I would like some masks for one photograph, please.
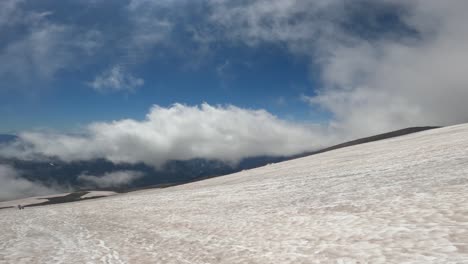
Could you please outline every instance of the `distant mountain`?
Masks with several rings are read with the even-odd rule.
[[[9,164],[22,172],[23,177],[27,179],[41,182],[45,184],[58,184],[79,189],[83,187],[83,183],[79,181],[78,177],[82,174],[93,175],[99,176],[105,173],[125,170],[129,170],[143,172],[144,176],[136,180],[125,187],[101,189],[102,190],[125,191],[133,190],[143,188],[172,185],[185,183],[207,178],[215,177],[253,168],[306,156],[313,155],[341,148],[409,134],[435,128],[437,127],[413,127],[374,136],[351,141],[323,149],[318,151],[299,154],[300,155],[275,157],[269,156],[263,156],[251,157],[241,160],[239,164],[233,166],[217,160],[197,159],[185,160],[187,161],[176,160],[170,161],[160,168],[156,169],[143,163],[133,164],[116,164],[104,159],[99,159],[88,161],[65,162],[55,159],[44,161],[26,161],[17,159],[5,158],[0,158],[0,164]],[[17,136],[9,135],[0,135],[0,142],[10,142],[15,140]]]
[[[435,129],[441,127],[435,126],[425,126],[423,127],[412,127],[398,130],[390,132],[372,136],[350,141],[329,147],[317,151],[305,153],[294,156],[295,158],[318,154],[338,149],[371,142],[397,137],[427,130]]]
[[[37,161],[27,161],[18,159],[4,158],[0,158],[0,164],[8,164],[21,171],[23,177],[27,179],[41,182],[47,185],[56,184],[73,187],[78,189],[84,184],[77,179],[81,174],[94,175],[98,176],[108,172],[125,171],[136,171],[143,172],[144,176],[136,180],[127,186],[119,188],[104,188],[104,190],[125,191],[148,187],[163,186],[178,184],[189,182],[199,179],[218,176],[232,173],[246,169],[250,169],[272,163],[285,160],[285,158],[273,157],[261,157],[249,158],[242,160],[238,165],[233,166],[217,160],[195,159],[183,161],[177,160],[170,161],[160,168],[156,169],[143,163],[133,164],[124,163],[116,164],[104,159],[99,159],[87,161],[64,162],[59,160]]]

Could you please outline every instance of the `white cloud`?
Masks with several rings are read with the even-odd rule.
[[[144,85],[144,80],[140,78],[135,77],[129,73],[126,72],[122,67],[118,66],[114,66],[109,70],[96,77],[89,85],[96,90],[101,91],[134,91],[138,87]]]
[[[288,44],[290,48],[298,48],[306,44],[306,49],[310,52],[311,45],[315,42],[314,38],[317,38],[332,27],[339,19],[340,8],[342,1],[332,0],[320,0],[316,1],[300,0],[293,1],[283,0],[259,0],[244,2],[236,2],[221,0],[212,0],[207,2],[209,2],[213,11],[209,17],[211,22],[223,28],[222,37],[226,37],[235,40],[239,40],[251,45],[255,45],[266,41],[280,44],[284,43]]]
[[[79,180],[87,184],[89,184],[102,188],[115,187],[119,187],[127,185],[136,180],[143,177],[143,173],[136,171],[119,171],[115,172],[106,173],[101,176],[95,176],[91,175],[83,174],[78,177],[78,181]]]
[[[131,34],[128,47],[132,53],[143,53],[147,52],[157,44],[167,41],[173,28],[172,22],[157,12],[160,7],[154,8],[154,4],[146,3],[136,3],[133,0],[127,7],[128,13],[133,30]],[[144,56],[147,54],[141,54]],[[156,4],[160,5],[161,3]]]
[[[13,155],[28,156],[40,154],[55,155],[67,160],[103,157],[116,162],[133,162],[142,161],[157,166],[169,159],[187,159],[195,157],[217,158],[233,161],[245,156],[268,154],[290,154],[323,146],[340,139],[358,137],[414,125],[446,125],[467,122],[468,76],[465,72],[468,60],[465,44],[468,40],[468,18],[465,14],[468,5],[466,1],[417,0],[413,1],[391,0],[378,1],[304,0],[259,0],[249,1],[207,0],[207,13],[200,24],[185,27],[202,46],[242,43],[253,48],[262,43],[277,43],[287,48],[294,56],[308,57],[320,77],[321,87],[315,96],[304,97],[310,104],[330,112],[333,117],[327,125],[312,128],[283,121],[263,111],[254,111],[233,107],[215,107],[207,105],[192,107],[178,105],[168,108],[154,107],[145,120],[122,120],[106,123],[96,123],[89,126],[85,136],[72,136],[63,134],[23,133],[22,139],[27,145],[25,151],[13,146],[6,151]],[[142,85],[144,81],[127,73],[132,64],[138,64],[161,43],[170,44],[172,31],[183,15],[193,10],[182,7],[190,1],[166,1],[132,0],[126,8],[130,19],[132,31],[119,47],[125,50],[123,57],[116,60],[115,66],[97,77],[90,85],[99,90],[131,90]],[[36,21],[37,30],[3,49],[0,54],[0,60],[12,62],[0,67],[0,74],[21,72],[31,66],[39,75],[49,76],[60,70],[71,58],[68,47],[59,43],[70,36],[70,27],[49,23],[44,15],[29,15],[29,21]],[[361,14],[361,18],[375,23],[375,11],[383,4],[385,9],[396,7],[393,11],[405,26],[415,31],[414,35],[398,32],[376,32],[380,37],[369,37],[344,26],[360,7],[371,8],[370,12]],[[8,0],[3,11],[10,20],[0,20],[0,26],[10,22],[22,20],[25,15],[16,8],[16,1]],[[88,34],[91,40],[80,47],[97,47],[92,40],[100,38],[98,34]],[[227,64],[218,68],[218,73],[226,73]],[[57,58],[50,50],[59,51]]]
[[[70,69],[75,67],[85,60],[83,55],[92,55],[95,50],[100,46],[100,33],[93,29],[81,29],[76,25],[68,25],[50,21],[49,16],[54,13],[47,11],[38,12],[33,10],[25,10],[21,4],[25,1],[13,0],[8,0],[0,2],[0,33],[4,33],[4,37],[0,42],[0,61],[8,63],[0,63],[0,77],[5,78],[14,78],[17,80],[26,81],[40,79],[49,79],[54,77],[59,70]]]
[[[50,194],[64,192],[61,190],[56,187],[48,187],[41,184],[20,177],[20,173],[12,167],[8,165],[0,164],[0,201],[11,200],[27,197],[34,196],[46,195]]]
[[[20,14],[19,15],[18,5],[24,0],[4,0],[0,2],[0,28],[10,25],[13,23],[15,23],[17,19]]]
[[[163,1],[130,1],[124,8],[128,21],[129,32],[124,36],[119,36],[120,40],[118,43],[113,43],[111,48],[117,50],[120,55],[115,58],[111,58],[115,65],[97,76],[89,85],[98,91],[133,91],[138,87],[144,85],[144,79],[133,76],[129,71],[135,66],[142,64],[150,57],[154,55],[154,48],[170,42],[173,25],[171,21],[160,13],[156,12],[162,7],[166,5]]]
[[[282,44],[297,56],[308,56],[313,63],[319,66],[322,86],[317,96],[309,97],[309,102],[315,107],[320,107],[330,112],[334,116],[330,123],[336,132],[349,137],[357,137],[415,125],[446,125],[467,122],[468,76],[465,71],[468,66],[468,54],[465,47],[468,40],[468,31],[465,26],[468,22],[465,12],[468,8],[467,1],[414,1],[388,0],[379,2],[316,1],[259,0],[239,3],[221,0],[210,0],[213,12],[210,16],[211,22],[223,28],[222,38],[228,38],[254,46],[265,42]],[[342,25],[354,15],[358,5],[372,10],[361,15],[361,19],[366,19],[376,24],[374,17],[381,10],[392,10],[400,18],[402,24],[414,31],[414,35],[391,31],[383,32],[389,27],[379,31],[380,37],[371,38]]]
[[[66,161],[105,158],[116,163],[123,162],[135,163],[143,162],[157,167],[169,160],[186,160],[194,158],[218,159],[229,162],[236,162],[245,157],[263,155],[288,155],[313,150],[337,140],[327,135],[326,131],[317,127],[303,125],[282,120],[263,110],[254,110],[244,109],[233,106],[213,106],[206,104],[191,107],[179,104],[167,108],[156,106],[151,109],[145,120],[140,121],[129,119],[110,122],[94,123],[88,126],[86,135],[80,136],[61,134],[39,133],[20,133],[20,141],[0,150],[0,154],[7,156],[14,156],[26,159],[34,159],[40,156],[56,156]]]
[[[419,1],[415,1],[409,8],[409,13],[403,19],[420,34],[416,39],[382,40],[371,42],[364,40],[357,40],[351,45],[337,46],[323,64],[323,78],[325,85],[318,96],[311,98],[310,102],[331,111],[335,116],[335,122],[344,130],[359,135],[379,132],[401,127],[420,125],[447,125],[468,122],[466,100],[468,96],[468,77],[464,70],[468,65],[468,54],[464,45],[468,40],[468,30],[463,25],[468,23],[468,18],[463,10],[468,9],[468,3],[463,1]]]
[[[67,37],[69,33],[69,29],[65,27],[56,25],[48,25],[35,28],[33,32],[24,38],[15,42],[9,44],[0,54],[0,60],[10,62],[0,67],[0,74],[12,74],[18,77],[27,76],[27,80],[33,76],[43,78],[50,78],[70,60],[72,55],[68,53],[62,44],[62,39]]]
[[[171,41],[171,33],[173,33],[173,21],[174,17],[170,18],[170,11],[174,11],[174,9],[161,10],[165,5],[163,1],[130,1],[124,8],[128,20],[126,26],[130,29],[125,36],[120,36],[121,41],[115,44],[114,48],[122,55],[113,60],[118,64],[128,69],[136,65],[143,64],[149,58],[158,54],[156,47],[160,47],[168,44],[173,49],[177,44]]]

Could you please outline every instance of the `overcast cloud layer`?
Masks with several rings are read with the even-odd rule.
[[[197,44],[195,51],[204,56],[211,45],[222,42],[241,43],[254,49],[264,42],[282,45],[294,56],[309,58],[314,73],[319,75],[321,87],[314,95],[301,95],[309,104],[331,113],[331,119],[323,125],[311,127],[281,120],[264,111],[253,111],[232,106],[224,107],[205,105],[198,107],[179,105],[167,108],[154,107],[144,120],[124,120],[90,124],[83,136],[42,133],[24,133],[20,135],[21,141],[1,151],[6,155],[29,158],[41,155],[56,156],[64,160],[79,160],[103,157],[115,162],[144,162],[157,167],[169,159],[212,158],[234,162],[244,157],[259,155],[287,155],[315,149],[338,141],[416,125],[449,125],[468,121],[468,73],[468,54],[466,46],[468,42],[468,1],[415,0],[355,1],[264,0],[246,1],[207,0],[199,3],[207,14],[199,17],[200,24],[184,29],[192,34],[192,41]],[[25,13],[16,7],[22,1],[9,0],[2,2],[0,27],[8,27],[12,23],[27,23],[31,28],[23,37],[1,47],[0,60],[14,62],[8,66],[0,66],[0,74],[20,74],[26,69],[34,75],[50,76],[67,65],[78,54],[94,54],[105,42],[106,37],[100,31],[49,22],[47,13]],[[134,90],[145,81],[126,71],[145,60],[145,54],[158,47],[162,47],[170,43],[176,48],[181,48],[172,39],[178,20],[189,12],[197,12],[191,1],[166,1],[132,0],[126,8],[131,30],[123,45],[119,44],[121,56],[88,83],[95,90]],[[379,21],[376,14],[389,11],[394,17],[392,23]],[[362,16],[363,9],[368,11],[365,21],[359,21],[367,30],[361,31],[354,20],[357,15]],[[32,60],[23,59],[27,54]]]

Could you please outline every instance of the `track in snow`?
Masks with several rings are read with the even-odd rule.
[[[195,183],[164,189],[148,190],[89,201],[32,208],[21,211],[10,209],[0,211],[0,263],[404,263],[468,263],[468,125],[459,125],[342,149]]]

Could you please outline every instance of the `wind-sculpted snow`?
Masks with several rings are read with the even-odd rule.
[[[468,263],[468,125],[459,125],[342,149],[195,183],[164,189],[143,191],[89,201],[32,208],[21,210],[8,209],[0,211],[0,263]]]

